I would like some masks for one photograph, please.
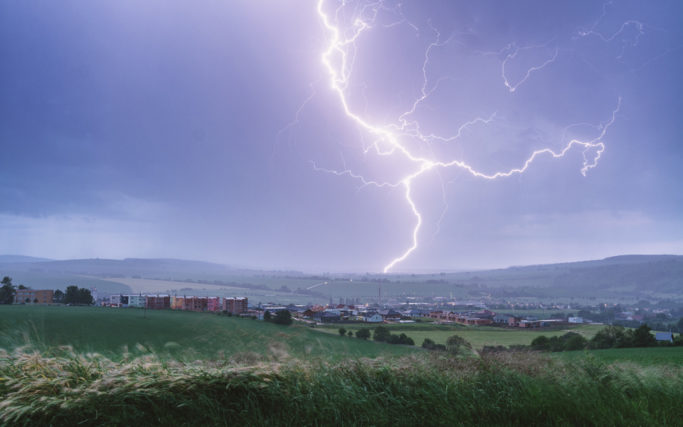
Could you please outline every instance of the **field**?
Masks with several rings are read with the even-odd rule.
[[[273,360],[291,357],[310,358],[323,357],[331,360],[352,357],[371,357],[404,355],[414,351],[407,347],[364,341],[354,338],[343,338],[317,333],[309,327],[296,325],[284,327],[255,320],[229,317],[206,313],[86,307],[29,306],[0,306],[0,348],[11,349],[26,345],[45,351],[68,345],[78,352],[97,352],[113,360],[153,353],[164,359],[188,360],[205,359],[247,358]]]
[[[529,345],[533,339],[540,335],[544,335],[549,337],[562,335],[570,331],[579,333],[589,339],[603,327],[599,325],[585,325],[561,328],[520,329],[483,326],[441,325],[422,322],[408,324],[382,325],[388,327],[393,335],[403,333],[413,339],[416,345],[420,346],[425,338],[431,339],[438,344],[445,344],[448,337],[457,334],[470,342],[475,349],[481,349],[484,345],[492,346]],[[336,334],[340,327],[355,331],[363,327],[373,328],[377,325],[365,324],[340,325],[324,326],[318,330]]]
[[[587,357],[592,357],[600,361],[607,363],[614,363],[631,362],[643,366],[668,365],[683,366],[683,347],[654,347],[650,348],[621,348],[600,350],[580,351],[553,353],[553,356],[566,361],[575,361]]]
[[[227,423],[251,425],[319,425],[323,419],[342,425],[676,425],[683,416],[683,371],[679,348],[632,349],[589,352],[598,357],[585,357],[587,352],[548,355],[531,352],[510,352],[484,355],[454,356],[449,354],[337,336],[335,328],[285,327],[259,321],[201,313],[84,307],[50,307],[0,306],[0,425],[223,425]],[[392,325],[393,333],[426,334],[435,338],[459,333],[478,345],[492,338],[503,344],[520,343],[536,332],[428,324]],[[573,329],[590,336],[595,331],[589,327]],[[636,361],[623,364],[616,360]]]

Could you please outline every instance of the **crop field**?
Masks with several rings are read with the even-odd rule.
[[[424,339],[428,338],[439,344],[445,344],[448,337],[458,335],[470,342],[475,349],[481,349],[484,345],[492,346],[529,345],[533,339],[540,335],[544,335],[548,337],[562,335],[570,331],[579,333],[589,339],[597,333],[602,327],[601,325],[584,325],[559,329],[555,328],[525,329],[482,326],[470,326],[435,324],[420,322],[409,324],[383,325],[388,327],[393,335],[403,333],[413,339],[416,345],[420,346]],[[342,324],[320,327],[318,330],[336,334],[340,327],[355,331],[363,327],[368,327],[372,329],[378,325],[372,324]]]
[[[576,361],[586,357],[593,357],[603,362],[609,363],[620,362],[630,362],[645,366],[660,365],[666,365],[683,366],[683,347],[652,347],[648,348],[622,348],[567,352],[553,353],[553,356],[567,361]]]
[[[246,358],[273,360],[291,357],[311,358],[322,357],[329,360],[358,357],[400,356],[416,351],[408,347],[365,341],[359,339],[318,333],[306,326],[294,325],[287,327],[250,319],[223,316],[207,313],[88,307],[31,306],[0,306],[0,347],[9,350],[26,345],[44,352],[53,350],[61,346],[71,346],[77,352],[96,352],[115,360],[152,353],[164,359],[176,359],[180,360]]]

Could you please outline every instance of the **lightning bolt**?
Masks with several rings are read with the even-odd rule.
[[[419,241],[418,237],[424,219],[413,198],[413,181],[431,170],[458,168],[477,178],[492,180],[524,173],[539,156],[546,155],[555,158],[562,158],[574,147],[582,147],[583,163],[580,171],[583,176],[591,169],[596,167],[605,147],[602,140],[608,129],[614,122],[621,105],[621,97],[608,122],[600,125],[600,134],[590,141],[571,139],[559,152],[547,147],[533,151],[521,166],[507,170],[490,173],[480,172],[462,159],[441,160],[426,157],[414,153],[404,142],[404,138],[415,138],[426,143],[439,142],[450,142],[458,139],[467,128],[480,124],[485,125],[495,119],[495,112],[487,118],[476,117],[460,126],[456,134],[451,136],[441,136],[433,134],[423,134],[417,121],[409,119],[421,105],[437,88],[441,79],[430,87],[428,83],[428,67],[432,51],[448,44],[452,39],[441,40],[441,33],[429,23],[436,39],[426,47],[422,69],[423,83],[420,94],[408,110],[398,116],[395,123],[380,125],[372,123],[350,107],[347,92],[355,58],[356,44],[362,35],[372,27],[379,11],[385,6],[381,1],[367,5],[361,9],[349,28],[342,31],[339,26],[341,10],[348,4],[344,0],[335,11],[333,19],[325,10],[325,0],[318,0],[317,13],[329,39],[326,49],[322,52],[321,61],[329,79],[330,89],[334,92],[347,119],[375,138],[370,147],[380,156],[401,156],[414,165],[414,169],[396,182],[384,182],[367,179],[349,169],[339,170],[320,168],[313,162],[314,170],[339,176],[348,176],[360,182],[362,187],[373,186],[379,188],[403,188],[405,199],[415,219],[415,224],[412,233],[412,244],[382,268],[385,274],[410,256],[418,247]],[[505,66],[508,60],[514,59],[521,48],[515,48],[503,62],[502,72],[505,85],[512,94],[533,74],[556,60],[559,51],[557,47],[553,56],[541,64],[530,68],[519,82],[511,84],[505,75]],[[390,25],[397,25],[404,21],[398,21]],[[413,29],[418,29],[406,20]],[[594,152],[591,159],[589,152]]]

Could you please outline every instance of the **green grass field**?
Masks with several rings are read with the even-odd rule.
[[[597,333],[602,327],[601,325],[585,325],[555,329],[544,328],[531,330],[523,329],[493,327],[483,326],[439,325],[423,322],[408,324],[384,325],[388,327],[393,335],[403,333],[413,339],[416,345],[420,346],[425,338],[429,338],[438,344],[445,344],[448,337],[458,335],[470,342],[475,349],[481,349],[484,345],[492,346],[529,345],[533,339],[540,335],[550,336],[560,336],[570,331],[579,333],[589,339]],[[377,325],[361,324],[351,324],[349,325],[336,325],[320,327],[319,330],[330,333],[337,333],[339,326],[355,331],[363,327],[373,328]]]
[[[575,361],[580,360],[586,357],[593,357],[605,363],[626,362],[631,362],[643,366],[668,365],[683,366],[683,347],[653,347],[649,348],[621,348],[598,350],[564,352],[552,353],[552,356],[565,361]]]
[[[10,350],[23,345],[29,345],[44,352],[62,346],[69,345],[79,352],[97,352],[115,360],[121,360],[125,353],[135,356],[152,352],[162,357],[184,360],[207,359],[220,359],[234,357],[259,357],[271,360],[290,357],[309,358],[322,357],[329,360],[357,357],[400,356],[416,351],[408,347],[363,341],[358,339],[317,333],[309,327],[296,325],[286,327],[249,319],[221,316],[215,314],[171,311],[85,307],[37,306],[0,306],[0,347]]]

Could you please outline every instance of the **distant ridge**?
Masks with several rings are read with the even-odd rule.
[[[46,262],[53,261],[52,259],[36,257],[21,255],[13,255],[10,254],[6,255],[0,255],[0,264],[7,263],[21,263],[42,262]]]

